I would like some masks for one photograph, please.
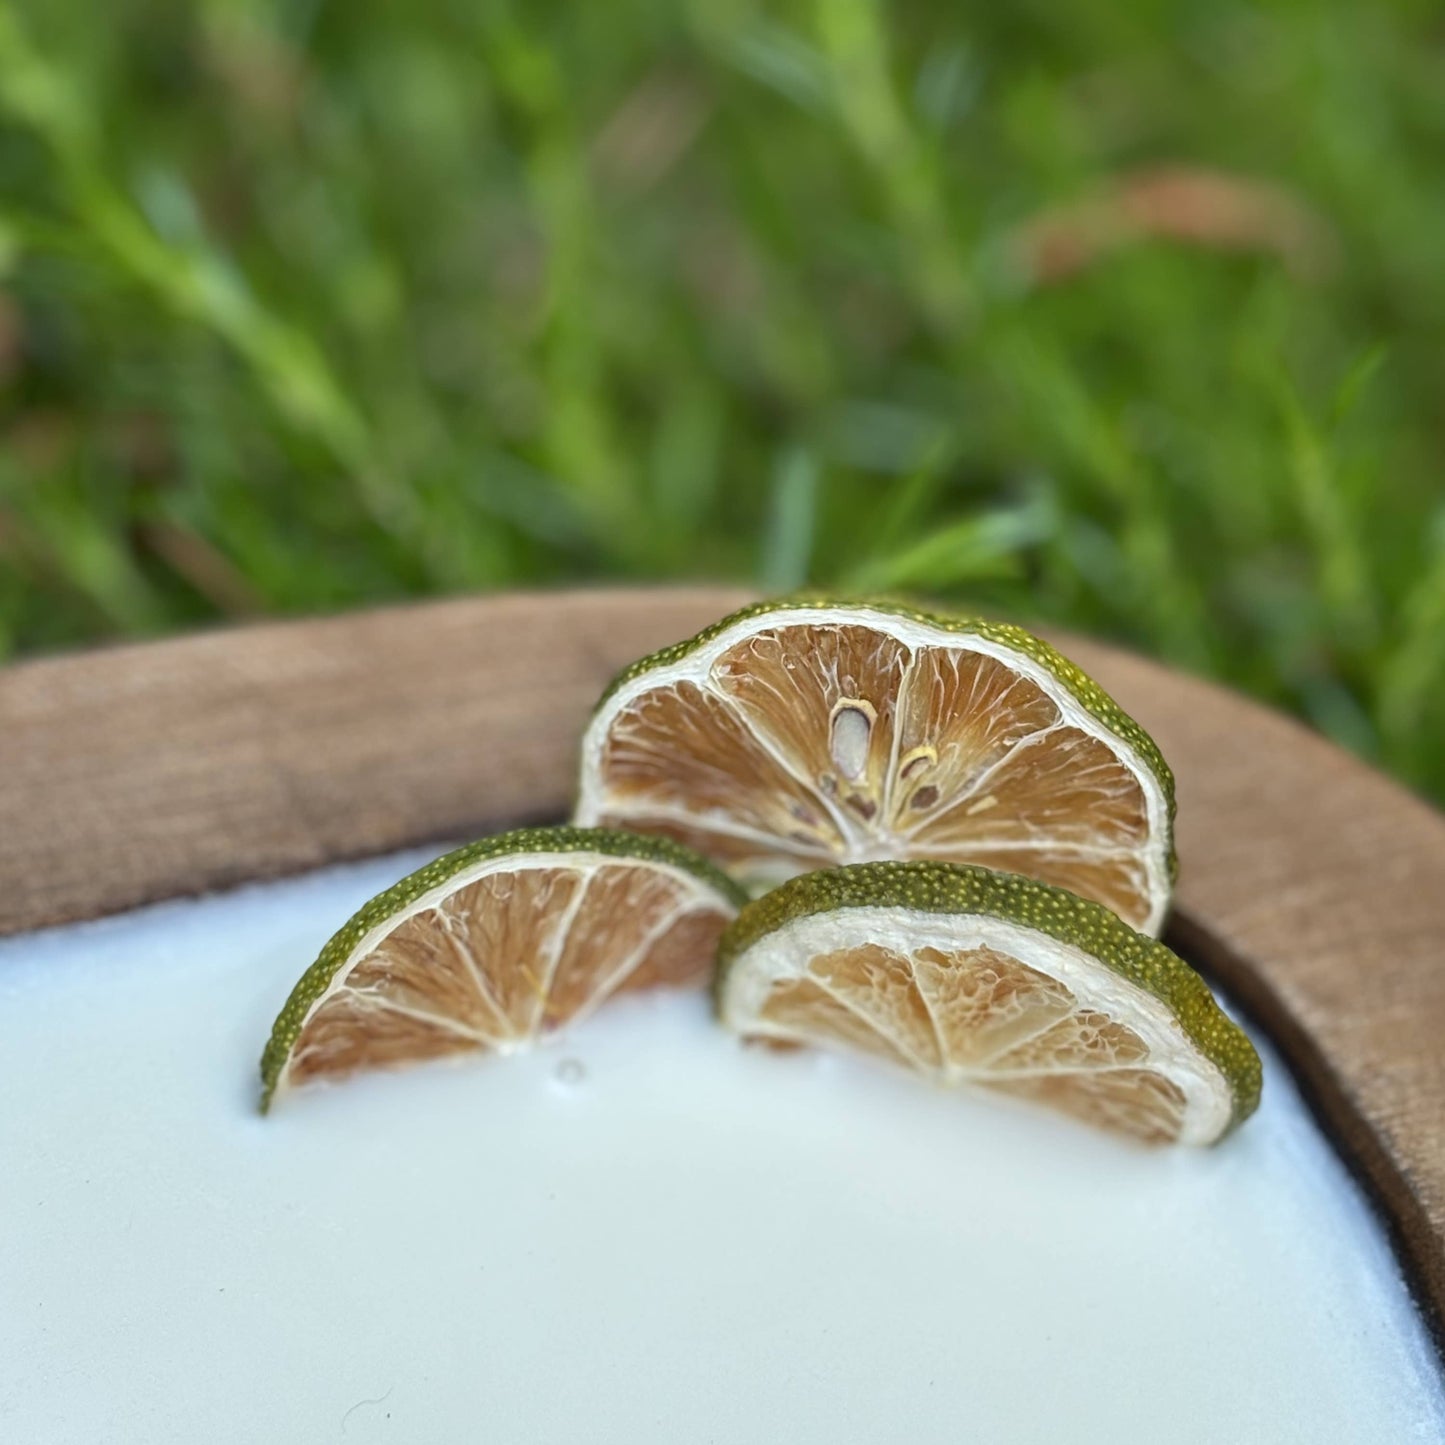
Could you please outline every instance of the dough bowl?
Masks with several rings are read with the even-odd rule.
[[[254,1113],[254,1056],[290,983],[349,909],[439,844],[567,811],[578,733],[608,676],[632,657],[694,631],[743,600],[722,588],[500,596],[246,629],[19,665],[0,673],[0,933],[0,1250],[0,1435],[38,1441],[214,1439],[953,1440],[963,1418],[985,1439],[1437,1439],[1445,1425],[1437,1351],[1445,1305],[1445,890],[1445,818],[1301,727],[1216,687],[1078,637],[1053,638],[1151,731],[1178,773],[1181,881],[1169,939],[1215,981],[1266,1050],[1266,1102],[1259,1117],[1217,1151],[1144,1152],[1047,1118],[940,1095],[860,1064],[739,1049],[689,997],[642,999],[608,1012],[557,1048],[523,1058],[368,1079],[301,1099],[265,1122]]]

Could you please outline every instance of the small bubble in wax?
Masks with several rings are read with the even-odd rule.
[[[574,1087],[581,1084],[586,1079],[586,1068],[580,1060],[568,1057],[561,1060],[555,1070],[554,1076],[558,1083],[568,1087]]]

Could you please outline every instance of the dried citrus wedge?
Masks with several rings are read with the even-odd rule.
[[[1021,876],[932,861],[856,865],[799,877],[745,908],[723,936],[719,951],[718,1004],[723,1023],[747,1037],[861,1050],[946,1085],[968,1085],[1029,1099],[1149,1142],[1213,1143],[1255,1110],[1262,1080],[1259,1059],[1246,1036],[1222,1013],[1200,977],[1162,944],[1135,932],[1103,906]]]
[[[666,840],[600,830],[541,828],[510,832],[454,851],[421,868],[366,904],[330,941],[296,985],[273,1027],[261,1064],[263,1110],[290,1088],[355,1072],[469,1052],[510,1053],[587,1015],[614,993],[654,986],[701,984],[711,976],[718,936],[744,899],[737,886],[701,858]]]
[[[755,893],[806,870],[858,861],[925,856],[1027,874],[1106,904],[1137,928],[1157,934],[1167,909],[1173,872],[1173,778],[1151,739],[1100,688],[1047,644],[1014,626],[935,616],[887,604],[796,601],[755,605],[623,671],[605,694],[584,737],[577,823],[634,829],[669,836],[714,858]]]

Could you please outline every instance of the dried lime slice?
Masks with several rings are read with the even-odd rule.
[[[1132,930],[1106,908],[1028,878],[967,866],[922,861],[857,865],[800,876],[743,910],[721,939],[717,988],[721,1020],[742,1035],[774,1041],[849,1048],[880,1057],[944,1085],[970,1085],[1035,1101],[1149,1142],[1214,1143],[1255,1110],[1260,1092],[1261,1064],[1247,1037],[1222,1013],[1201,978],[1165,946]]]
[[[602,830],[545,828],[513,831],[451,852],[418,870],[366,904],[328,943],[297,984],[277,1019],[261,1063],[263,1111],[281,1094],[303,1084],[460,1053],[513,1051],[584,1017],[615,993],[653,986],[700,985],[711,976],[718,937],[744,898],[736,886],[704,860],[668,840]]]
[[[1104,903],[1146,933],[1158,933],[1168,906],[1173,876],[1173,778],[1151,739],[1100,688],[1047,644],[1014,626],[935,616],[888,604],[793,601],[748,607],[689,640],[644,659],[622,673],[604,696],[584,738],[577,822],[667,835],[712,857],[755,893],[808,869],[879,859],[925,857],[1024,873]]]

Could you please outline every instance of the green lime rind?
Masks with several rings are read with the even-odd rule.
[[[843,598],[803,595],[757,602],[737,610],[692,637],[645,656],[621,671],[607,687],[597,705],[599,709],[621,688],[652,671],[676,665],[697,649],[740,623],[768,615],[821,608],[858,609],[921,623],[964,637],[974,636],[1017,652],[1047,670],[1090,715],[1127,744],[1138,754],[1158,782],[1166,801],[1169,836],[1166,840],[1170,881],[1177,879],[1177,859],[1172,838],[1176,808],[1174,775],[1151,737],[1100,685],[1048,643],[1016,625],[972,617],[938,614],[895,599]]]
[[[1082,951],[1161,1001],[1172,1013],[1198,1051],[1220,1070],[1232,1093],[1233,1107],[1228,1134],[1257,1108],[1262,1082],[1262,1062],[1248,1038],[1220,1009],[1207,985],[1189,965],[1158,941],[1134,931],[1108,908],[1056,887],[1017,875],[966,865],[928,861],[886,862],[852,865],[800,875],[745,907],[720,938],[715,987],[719,1000],[734,965],[746,951],[782,927],[798,919],[849,908],[881,907],[941,914],[982,915],[1030,928]]]
[[[266,1112],[283,1069],[307,1015],[362,939],[373,929],[475,863],[502,857],[549,853],[595,853],[610,857],[673,865],[707,884],[736,908],[746,903],[747,893],[711,863],[690,849],[664,838],[612,830],[563,826],[520,829],[485,838],[444,854],[405,877],[364,904],[328,941],[313,964],[301,975],[276,1020],[261,1059],[261,1112]]]

